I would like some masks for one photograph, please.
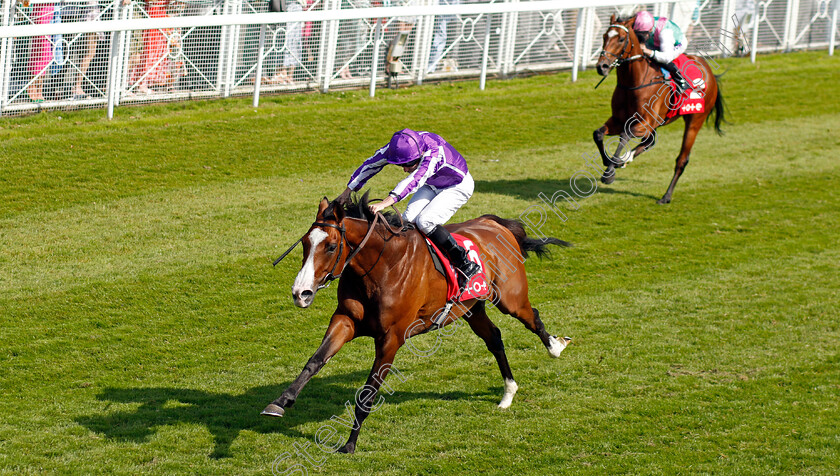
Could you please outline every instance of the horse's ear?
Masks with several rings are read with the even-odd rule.
[[[612,14],[610,18],[610,24],[615,24],[616,20],[616,18],[615,14]]]
[[[326,196],[325,195],[319,204],[318,215],[319,216],[321,216],[328,206],[329,206],[330,202]]]
[[[340,222],[346,217],[344,205],[337,200],[332,203],[333,211],[335,218],[336,222]]]

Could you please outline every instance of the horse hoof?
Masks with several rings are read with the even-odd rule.
[[[610,184],[614,182],[615,178],[615,173],[612,173],[614,174],[608,176],[605,174],[601,177],[601,181],[605,184]]]
[[[273,403],[267,406],[261,413],[262,416],[280,417],[284,416],[285,410],[281,407]]]
[[[657,201],[657,203],[661,205],[664,204],[668,204],[672,201],[671,200],[670,198],[664,198],[663,196],[663,198]]]
[[[562,352],[566,347],[571,340],[572,339],[568,337],[564,337],[561,339],[559,339],[555,336],[549,336],[549,344],[548,351],[551,357],[555,358],[559,357]]]
[[[338,451],[339,453],[352,454],[355,452],[355,444],[348,443],[341,447]]]

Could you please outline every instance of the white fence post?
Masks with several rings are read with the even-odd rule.
[[[579,8],[576,18],[576,24],[574,40],[573,57],[573,61],[571,75],[572,82],[575,82],[577,79],[581,56],[582,56],[582,35],[585,28],[585,19],[584,17],[586,8]]]
[[[485,27],[484,40],[480,78],[480,90],[484,90],[485,88],[487,69],[489,55],[491,32],[492,15],[487,14],[485,18]]]
[[[835,47],[837,30],[838,15],[838,11],[840,11],[840,8],[835,7],[832,16],[831,24],[829,29],[830,33],[829,48],[829,55],[833,57]]]
[[[328,20],[328,27],[329,33],[326,39],[326,54],[324,63],[325,65],[323,75],[322,93],[328,92],[331,78],[335,65],[335,60],[338,38],[339,20]],[[333,10],[340,10],[341,4],[341,0],[333,0]],[[322,50],[324,49],[322,45]]]
[[[752,42],[751,46],[750,57],[751,63],[756,63],[756,58],[758,42],[758,35],[760,24],[760,14],[762,7],[763,1],[755,2],[754,20],[754,24],[752,34]]]
[[[434,18],[426,16],[416,19],[414,30],[415,42],[412,54],[412,66],[413,72],[412,77],[417,84],[422,84],[422,76],[425,69],[421,66],[423,53],[425,49],[425,38],[427,30],[425,26],[429,18]],[[421,5],[426,2],[419,0]]]
[[[508,77],[514,68],[513,62],[516,42],[516,37],[518,21],[518,12],[508,12],[504,20],[503,32],[500,44],[500,62],[502,77]],[[508,3],[519,3],[519,0],[509,0]]]
[[[795,42],[797,25],[798,21],[799,0],[788,0],[786,18],[783,38],[784,42],[783,47],[783,51],[787,52],[792,50]]]
[[[258,53],[255,74],[253,98],[252,105],[256,108],[259,104],[259,99],[261,83],[264,58],[265,42],[266,36],[267,24],[262,24],[260,28],[259,43]]]
[[[582,39],[582,46],[580,66],[580,71],[585,71],[592,51],[592,45],[594,33],[596,14],[595,9],[589,8],[584,9],[585,26]]]
[[[224,84],[225,72],[224,68],[226,53],[226,49],[228,42],[228,37],[230,33],[231,26],[227,25],[221,27],[221,31],[218,55],[218,61],[216,71],[216,91],[221,95],[219,96],[224,97]],[[222,8],[222,14],[225,15],[229,14],[230,2],[232,0],[224,0]]]
[[[235,80],[235,75],[237,66],[239,39],[241,29],[241,25],[232,25],[228,32],[226,50],[227,54],[227,58],[225,62],[225,69],[226,71],[224,83],[223,97],[230,97]],[[240,14],[242,9],[242,0],[228,0],[232,2],[230,6],[231,14]]]
[[[9,85],[12,62],[11,57],[14,38],[3,38],[0,42],[0,111],[1,113],[8,100],[9,92]],[[7,1],[2,3],[2,19],[0,19],[0,26],[9,26],[13,17],[12,13],[15,7],[13,1]]]
[[[121,93],[124,89],[124,85],[129,53],[129,47],[128,36],[132,33],[129,31],[120,31],[118,48],[116,74],[113,80],[114,93],[113,98],[114,106],[119,106],[121,98]],[[131,4],[123,5],[121,0],[114,0],[113,19],[127,19],[129,13],[133,8]],[[112,31],[112,35],[118,33]]]
[[[727,21],[735,15],[736,0],[725,0],[724,2],[721,20],[719,41],[722,46],[722,57],[727,50],[737,54],[736,49],[737,49],[736,38],[741,37],[740,28],[740,24],[732,26],[732,35],[725,34],[725,31],[730,31],[727,25]],[[743,18],[738,20],[742,22]]]
[[[369,96],[374,97],[375,95],[376,83],[378,71],[377,70],[380,44],[382,35],[382,23],[378,17],[374,20],[376,21],[375,29],[373,51],[373,57],[371,65],[371,77],[369,89]]]
[[[131,52],[130,50],[131,36],[142,32],[129,30],[123,33],[122,37],[122,43],[120,48],[123,53],[121,57],[121,66],[120,71],[125,72],[120,74],[120,87],[119,92],[127,91],[129,76],[129,71],[128,71]],[[122,10],[121,19],[126,20],[133,19],[134,9],[134,3],[131,2]],[[114,103],[118,105],[120,101],[119,93]],[[114,0],[118,2],[122,0]]]
[[[419,60],[417,68],[417,84],[422,85],[426,73],[429,67],[428,60],[430,56],[435,26],[435,22],[437,18],[435,15],[421,17],[417,24],[422,25],[423,34],[417,36],[418,42],[415,49],[420,51]],[[439,4],[439,0],[428,0],[429,8],[433,8]]]
[[[120,78],[119,71],[121,66],[120,55],[122,42],[121,40],[123,33],[122,31],[112,31],[109,54],[107,82],[107,117],[110,121],[113,117],[115,101],[120,87]],[[121,2],[117,1],[114,4],[114,17],[119,17],[121,10],[120,11]]]

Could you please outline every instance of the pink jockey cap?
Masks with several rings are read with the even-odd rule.
[[[422,154],[420,147],[420,141],[419,134],[412,130],[408,129],[404,129],[395,133],[390,140],[388,149],[386,153],[386,159],[389,164],[401,165],[409,163],[420,158]]]
[[[654,18],[649,12],[645,11],[639,11],[636,16],[633,29],[637,31],[649,31],[653,28],[654,24]]]

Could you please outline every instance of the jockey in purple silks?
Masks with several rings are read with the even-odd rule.
[[[383,201],[370,205],[370,210],[376,213],[413,194],[403,215],[405,220],[414,224],[441,250],[445,253],[462,275],[461,287],[480,271],[480,266],[468,259],[466,250],[462,248],[442,225],[471,197],[474,189],[474,182],[463,156],[441,137],[433,133],[403,129],[394,134],[388,144],[380,149],[354,172],[342,196],[347,197],[351,192],[360,190],[370,178],[382,170],[386,164],[400,165],[409,175],[396,186]]]
[[[641,11],[636,14],[633,28],[641,44],[644,55],[661,64],[663,68],[670,72],[676,83],[680,94],[689,89],[689,85],[673,62],[680,54],[684,53],[687,47],[687,37],[675,23],[664,17],[653,17],[648,11]]]

